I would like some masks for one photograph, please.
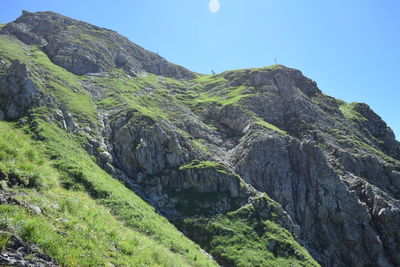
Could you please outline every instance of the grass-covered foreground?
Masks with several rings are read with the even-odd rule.
[[[0,167],[1,193],[10,194],[21,203],[27,203],[40,208],[41,213],[34,212],[28,205],[0,204],[0,230],[9,233],[1,236],[0,245],[5,248],[9,235],[17,235],[28,241],[39,245],[43,252],[55,258],[58,264],[65,266],[108,266],[112,264],[119,266],[212,266],[217,265],[193,243],[176,230],[166,219],[156,214],[153,208],[98,167],[74,142],[70,137],[49,126],[38,129],[44,142],[34,141],[20,129],[16,129],[13,123],[0,122]],[[51,150],[51,162],[46,154]]]

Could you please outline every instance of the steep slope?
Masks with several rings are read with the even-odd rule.
[[[277,65],[265,68],[230,71],[217,75],[198,75],[174,65],[135,45],[114,32],[73,20],[52,12],[24,13],[21,17],[0,29],[0,117],[16,121],[44,145],[58,170],[66,174],[61,190],[78,190],[90,195],[98,205],[108,208],[115,217],[133,231],[149,227],[152,214],[139,216],[130,210],[145,204],[130,203],[126,197],[137,197],[126,189],[116,189],[115,183],[93,173],[99,166],[156,208],[185,234],[213,256],[218,263],[227,266],[317,266],[309,253],[323,266],[399,266],[400,232],[398,228],[400,220],[400,146],[391,130],[366,104],[346,103],[324,95],[313,81],[303,76],[300,71]],[[185,255],[185,244],[176,249],[171,252],[181,254],[183,265],[204,265],[208,259],[196,254]],[[164,246],[170,241],[152,227],[148,235]]]
[[[131,75],[137,75],[145,71],[159,75],[178,78],[193,78],[195,75],[182,67],[170,63],[156,54],[148,51],[139,46],[132,43],[124,37],[113,31],[102,28],[69,18],[56,13],[48,12],[39,12],[34,14],[23,10],[23,15],[15,21],[6,25],[2,30],[2,33],[9,34],[13,34],[27,44],[41,47],[53,62],[76,74],[99,73],[113,67],[121,68]]]
[[[0,208],[2,216],[1,227],[1,242],[3,251],[0,257],[0,264],[8,265],[29,263],[38,264],[38,259],[34,257],[21,245],[13,248],[15,242],[7,245],[10,238],[21,238],[27,242],[39,245],[38,254],[40,258],[52,261],[50,255],[60,266],[100,266],[112,264],[119,266],[133,265],[192,266],[215,266],[212,260],[194,244],[188,240],[163,218],[155,213],[151,207],[95,165],[79,146],[75,146],[73,138],[59,132],[50,126],[40,131],[43,142],[32,141],[30,137],[20,129],[15,128],[15,124],[0,122],[0,175],[1,179]],[[51,153],[52,161],[45,155],[44,151]],[[43,256],[44,251],[48,256]]]

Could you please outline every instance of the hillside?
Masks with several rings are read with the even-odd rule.
[[[215,75],[201,75],[171,63],[133,43],[117,33],[51,12],[24,13],[16,21],[0,26],[0,121],[0,164],[0,208],[3,218],[0,225],[0,265],[29,262],[66,266],[325,266],[400,266],[400,202],[400,145],[385,122],[365,104],[344,102],[323,94],[315,82],[303,76],[300,71],[279,65],[262,68],[230,71]]]

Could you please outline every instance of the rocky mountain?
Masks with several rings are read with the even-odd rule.
[[[344,102],[323,94],[314,82],[297,70],[280,65],[261,68],[230,71],[215,75],[200,75],[173,64],[131,42],[117,33],[51,12],[24,13],[16,21],[0,26],[0,119],[8,122],[0,122],[0,212],[5,215],[0,222],[0,264],[31,264],[32,259],[21,253],[34,247],[33,259],[50,265],[111,266],[161,265],[168,266],[400,266],[400,144],[384,121],[365,104]]]

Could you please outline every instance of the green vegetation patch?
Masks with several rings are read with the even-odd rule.
[[[221,173],[234,176],[238,178],[240,177],[236,174],[232,172],[223,164],[218,162],[212,161],[203,161],[195,160],[193,161],[180,167],[179,170],[196,169],[213,169]]]
[[[272,220],[263,219],[258,216],[255,211],[253,205],[249,204],[236,211],[209,218],[187,218],[182,221],[182,227],[185,231],[214,257],[221,265],[228,266],[310,266],[320,266],[312,258],[304,248],[298,244],[290,233]]]
[[[208,87],[213,87],[225,85],[228,81],[221,75],[202,75],[192,80],[195,81],[193,82],[199,83],[203,86]]]
[[[10,237],[11,237],[9,233],[5,232],[0,232],[0,251],[1,253],[3,249],[5,249],[8,244]]]
[[[105,98],[101,99],[98,103],[101,108],[108,109],[114,109],[121,107],[137,110],[141,114],[149,117],[155,120],[159,119],[172,120],[176,114],[168,111],[167,107],[173,105],[179,105],[176,99],[166,90],[162,79],[156,75],[152,74],[134,77],[128,77],[120,70],[115,69],[111,71],[109,77],[97,78],[90,78],[90,81],[98,85],[107,89],[107,93]]]
[[[334,128],[330,130],[332,133],[341,143],[346,142],[353,144],[355,148],[356,147],[363,150],[378,156],[387,161],[396,164],[398,164],[398,160],[395,159],[387,155],[383,152],[377,148],[370,145],[365,142],[359,137],[351,133],[344,132],[342,129]]]
[[[358,120],[361,121],[366,121],[367,119],[358,112],[355,109],[355,108],[358,103],[355,102],[351,103],[340,102],[340,104],[339,108],[345,118],[352,121]]]
[[[192,80],[197,83],[194,91],[188,92],[191,93],[193,98],[192,100],[192,104],[216,103],[223,106],[228,105],[236,104],[243,98],[254,96],[254,94],[245,93],[252,88],[244,86],[229,86],[228,83],[229,81],[220,75],[204,75]]]
[[[245,91],[250,88],[243,86],[239,86],[237,87],[226,87],[220,90],[215,91],[211,92],[205,92],[200,94],[196,100],[199,103],[215,102],[223,106],[230,105],[234,104],[238,102],[243,98],[244,98],[256,95],[254,94],[246,94]]]
[[[25,62],[28,60],[27,56],[27,52],[22,48],[23,44],[19,41],[17,40],[13,40],[9,37],[4,35],[0,35],[0,49],[1,53],[0,56],[5,58],[8,60],[17,60],[17,59],[23,62]]]
[[[182,170],[195,168],[198,169],[205,169],[209,168],[225,170],[227,168],[222,164],[217,162],[211,161],[201,161],[195,160],[190,163],[182,166],[178,169]]]
[[[25,141],[26,138],[18,131],[14,131],[6,124],[2,123],[0,129],[0,180],[3,184],[3,186],[12,187],[16,186],[21,187],[27,187],[39,189],[45,189],[50,188],[55,185],[57,181],[51,166],[42,156],[39,151],[43,149],[39,144],[35,144]]]
[[[190,140],[191,144],[191,145],[194,149],[196,151],[202,154],[203,155],[208,156],[212,153],[211,152],[209,148],[206,144],[206,143],[203,139],[199,139],[195,138],[191,135],[185,131],[181,129],[178,129],[178,130],[182,137],[187,138],[185,139]]]
[[[284,135],[288,135],[288,133],[287,132],[272,124],[268,122],[267,122],[260,118],[256,116],[253,116],[256,124],[273,131],[280,133]]]
[[[364,142],[359,138],[354,136],[352,136],[348,138],[349,141],[358,147],[362,148],[365,150],[370,152],[371,153],[379,156],[388,162],[395,163],[393,164],[398,164],[398,161],[390,157],[384,153],[380,150]]]

